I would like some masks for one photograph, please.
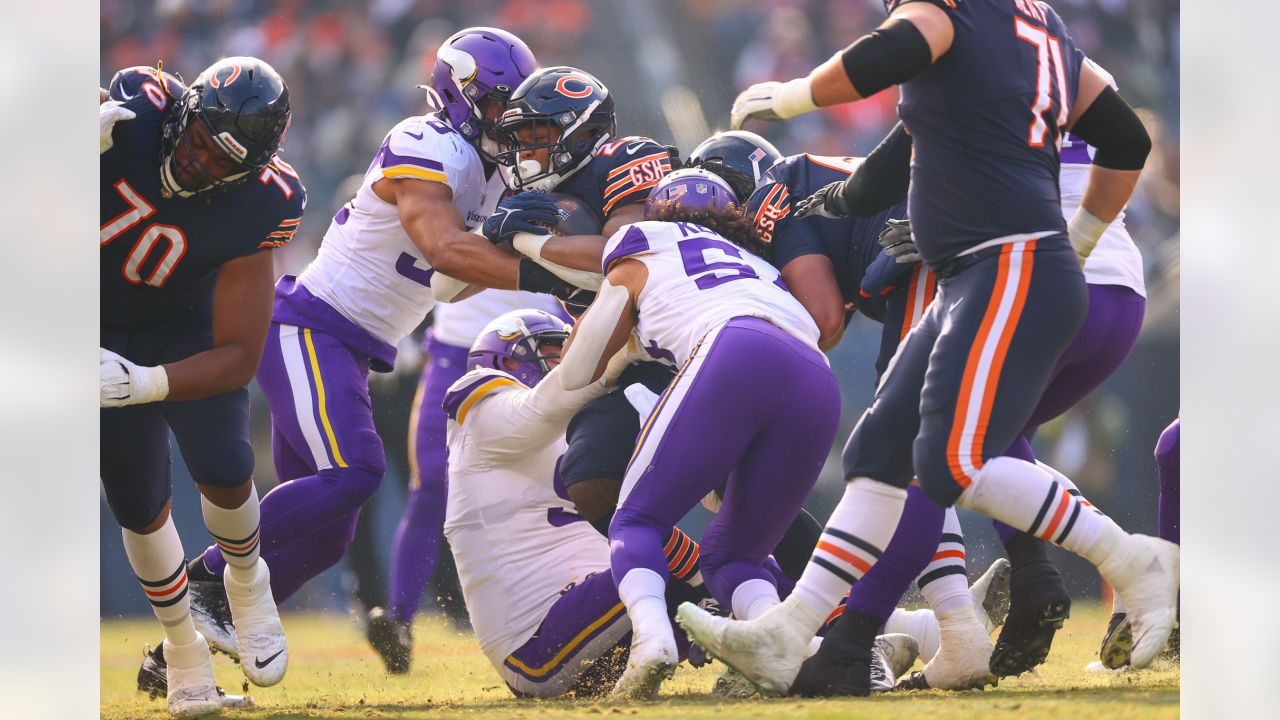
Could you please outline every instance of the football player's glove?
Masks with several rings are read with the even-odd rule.
[[[113,146],[113,138],[112,134],[114,125],[118,122],[132,119],[136,117],[136,113],[124,107],[121,101],[109,100],[100,104],[100,156]]]
[[[517,233],[525,232],[537,235],[550,234],[548,228],[559,222],[561,218],[558,205],[543,192],[523,192],[503,199],[483,224],[482,233],[492,243],[496,245],[505,242],[511,242]]]
[[[886,255],[890,256],[899,264],[908,264],[916,262],[921,259],[913,240],[909,219],[889,219],[886,223],[886,229],[879,234],[878,241]]]
[[[815,215],[826,218],[835,219],[846,217],[850,214],[850,209],[844,195],[845,180],[839,180],[824,186],[794,206],[792,218],[801,219]]]
[[[818,109],[812,97],[811,82],[807,76],[791,80],[785,83],[770,81],[752,85],[738,95],[732,107],[730,117],[730,129],[739,131],[746,119],[753,118],[764,120],[784,120]]]
[[[150,367],[137,365],[109,350],[100,348],[100,407],[107,408],[146,403],[162,400],[170,394],[167,373],[163,366]]]

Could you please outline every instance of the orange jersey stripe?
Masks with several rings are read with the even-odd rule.
[[[699,549],[695,546],[687,561],[677,570],[673,573],[678,577],[683,577],[693,570],[693,569],[697,564],[700,554]]]
[[[603,209],[606,216],[610,213],[613,207],[617,204],[619,200],[640,190],[656,186],[661,179],[655,179],[648,182],[635,186],[628,190],[618,195],[606,203]]]
[[[624,165],[618,167],[609,172],[606,178],[611,179],[618,175],[623,173],[638,165],[657,159],[668,158],[668,154],[665,152],[656,153],[634,160]]]
[[[913,269],[910,282],[907,293],[907,304],[900,332],[899,341],[903,340],[908,334],[913,326],[913,319],[915,312],[915,298],[919,284],[922,265],[918,263]]]
[[[833,555],[865,573],[871,569],[871,565],[865,561],[840,547],[828,542],[824,540],[817,543],[817,548]]]
[[[663,550],[664,555],[670,555],[672,552],[679,538],[683,533],[673,526],[671,534]]]

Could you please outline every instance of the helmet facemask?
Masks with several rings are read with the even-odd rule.
[[[569,112],[561,112],[554,116],[523,114],[513,118],[506,118],[498,123],[500,151],[497,160],[508,187],[518,191],[533,190],[550,191],[571,177],[589,162],[595,149],[612,137],[613,131],[598,135],[583,126],[599,103],[594,103],[579,115]],[[542,154],[538,151],[546,151],[545,161],[527,156],[531,153]]]
[[[200,110],[202,87],[194,85],[188,92],[174,112],[163,122],[160,169],[162,189],[171,196],[186,197],[223,191],[243,181],[269,164],[276,147],[252,157],[249,150],[228,132],[217,133]]]

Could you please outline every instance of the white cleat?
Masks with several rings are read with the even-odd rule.
[[[1115,675],[1120,675],[1128,670],[1128,666],[1124,666],[1116,669],[1107,668],[1100,660],[1094,660],[1085,666],[1084,673],[1096,674],[1107,673]]]
[[[801,665],[808,655],[809,635],[792,621],[788,612],[790,606],[785,601],[751,621],[737,621],[711,615],[691,603],[682,603],[676,614],[676,621],[690,637],[710,654],[741,673],[765,695],[783,695],[796,678]]]
[[[626,670],[616,683],[610,694],[611,698],[627,700],[649,700],[657,697],[662,682],[671,678],[679,661],[678,655],[673,641],[669,645],[655,638],[653,641],[634,643],[631,648]]]
[[[230,565],[224,573],[224,583],[237,635],[237,648],[242,670],[249,681],[261,687],[274,686],[284,677],[288,663],[288,653],[282,623],[270,589],[270,574],[266,564],[260,557],[254,569],[254,576],[249,583],[239,583],[233,578]]]
[[[1145,668],[1160,654],[1177,622],[1177,602],[1179,586],[1180,547],[1170,542],[1145,535],[1130,535],[1126,547],[1119,549],[1099,569],[1121,597],[1126,614],[1125,621],[1105,638],[1099,656],[1101,662],[1106,668],[1115,669],[1128,665],[1135,669]]]
[[[872,690],[892,690],[896,683],[896,679],[906,673],[919,657],[919,647],[917,641],[909,635],[902,633],[892,633],[878,636],[873,644],[873,654],[879,658],[883,665],[887,681],[887,687],[877,687],[875,674],[877,668],[873,663]]]
[[[716,681],[711,692],[712,697],[721,698],[744,699],[751,697],[759,692],[759,688],[741,673],[731,667],[726,667]]]
[[[914,673],[898,685],[904,689],[926,689],[961,690],[979,688],[996,683],[996,678],[991,672],[989,667],[993,646],[972,605],[963,607],[941,627],[941,644],[939,650],[922,670]]]
[[[175,717],[195,717],[219,713],[224,705],[216,686],[209,647],[205,639],[197,633],[197,640],[187,645],[173,645],[166,639],[163,644],[163,652],[167,662],[166,673],[168,712]]]
[[[196,629],[206,640],[213,651],[224,653],[238,662],[237,636],[223,586],[218,583],[210,581],[193,581],[188,584],[189,592],[191,616]]]
[[[1011,577],[1011,564],[1007,558],[998,558],[970,587],[970,592],[984,626],[989,634],[1004,623],[1009,611],[1011,599],[1010,581]]]

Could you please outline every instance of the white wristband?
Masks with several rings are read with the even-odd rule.
[[[163,366],[134,366],[130,368],[132,397],[130,404],[149,403],[163,400],[169,395],[169,386],[167,372]]]
[[[783,119],[787,119],[819,109],[813,98],[810,78],[806,76],[788,81],[780,86],[774,98],[773,107],[774,112]]]
[[[1082,263],[1087,258],[1100,239],[1102,235],[1109,226],[1110,222],[1102,220],[1093,215],[1082,207],[1079,207],[1068,224],[1068,234],[1071,244]]]
[[[544,234],[536,234],[525,232],[520,232],[515,234],[512,240],[512,244],[515,250],[528,257],[536,262],[541,262],[541,250],[551,235]]]

